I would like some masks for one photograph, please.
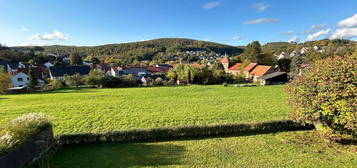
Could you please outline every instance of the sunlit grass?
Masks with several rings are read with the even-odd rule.
[[[13,118],[26,113],[41,112],[48,114],[54,117],[55,131],[57,135],[68,133],[99,132],[137,128],[147,128],[167,126],[180,126],[225,123],[278,120],[286,119],[289,112],[283,91],[284,86],[245,87],[241,88],[233,87],[224,87],[220,85],[214,86],[193,86],[171,87],[131,88],[105,89],[73,89],[61,90],[44,93],[13,95],[4,95],[0,96],[0,126]]]

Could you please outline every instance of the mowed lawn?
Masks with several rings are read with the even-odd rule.
[[[289,111],[286,101],[286,96],[283,91],[284,86],[275,86],[243,87],[239,88],[231,86],[226,88],[221,85],[209,86],[194,86],[168,87],[132,88],[104,89],[67,89],[43,93],[10,95],[0,95],[0,126],[12,119],[23,114],[35,112],[35,113],[42,112],[53,117],[55,134],[59,135],[69,133],[102,132],[127,129],[193,125],[261,121],[265,121],[286,119],[288,115]]]
[[[58,168],[76,168],[80,167],[87,168],[104,168],[149,167],[196,167],[203,168],[210,167],[214,168],[219,167],[225,168],[248,167],[314,167],[328,167],[332,168],[355,167],[357,164],[357,147],[352,145],[332,145],[325,142],[317,136],[315,131],[299,131],[295,132],[283,132],[275,134],[265,134],[250,136],[196,140],[176,141],[149,143],[113,144],[86,145],[63,148],[58,151],[49,161],[51,167]]]

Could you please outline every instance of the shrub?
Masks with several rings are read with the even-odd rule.
[[[78,73],[76,74],[69,76],[71,75],[65,75],[64,77],[66,85],[71,86],[79,87],[79,86],[83,84],[83,80],[82,76]]]
[[[104,76],[102,80],[102,86],[105,87],[111,88],[118,87],[120,86],[121,82],[122,82],[120,78],[111,76]]]
[[[8,88],[10,88],[12,84],[11,80],[11,76],[3,70],[2,66],[0,66],[0,94],[5,92]]]
[[[159,78],[156,78],[154,83],[156,84],[154,85],[163,85],[164,84],[164,80],[160,77],[158,77]]]
[[[122,80],[122,85],[125,86],[130,86],[128,87],[133,86],[137,86],[138,84],[136,78],[131,74],[127,75],[125,75]]]
[[[104,72],[101,72],[103,71],[96,69],[91,70],[90,72],[84,79],[85,84],[88,85],[99,87],[103,86],[102,85],[102,81],[104,77]]]
[[[63,85],[61,81],[56,79],[54,80],[50,80],[50,82],[45,86],[44,90],[50,90],[59,89],[63,87]]]
[[[357,65],[357,56],[347,56],[345,57],[339,57],[329,58],[318,61],[312,65],[312,69],[301,76],[296,77],[288,86],[286,90],[289,95],[289,104],[292,108],[293,111],[290,116],[294,120],[303,123],[309,123],[314,124],[319,128],[324,128],[325,131],[330,129],[332,133],[347,133],[355,136],[357,127]]]
[[[52,125],[48,117],[42,113],[31,113],[29,114],[20,116],[20,117],[14,119],[10,122],[8,124],[5,129],[1,132],[0,137],[0,155],[1,155],[7,152],[17,145],[21,144],[25,142],[30,138],[44,129]]]

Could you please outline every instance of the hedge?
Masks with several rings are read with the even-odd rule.
[[[283,121],[260,122],[247,123],[231,124],[215,125],[195,126],[190,126],[167,128],[138,129],[120,131],[116,131],[104,133],[94,133],[72,134],[68,134],[60,136],[57,139],[59,144],[64,145],[84,144],[93,143],[116,142],[144,142],[153,141],[174,140],[211,137],[230,136],[238,136],[258,134],[267,133],[273,133],[282,131],[286,131],[309,130],[315,128],[311,125],[307,125],[303,126],[292,121],[288,120],[281,120]]]

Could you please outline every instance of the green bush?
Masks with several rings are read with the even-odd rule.
[[[48,117],[42,113],[31,113],[29,114],[23,115],[19,117],[14,119],[6,125],[6,128],[1,131],[0,136],[0,156],[13,148],[17,145],[21,144],[27,141],[27,140],[35,135],[44,129],[52,125]]]
[[[299,122],[315,124],[318,128],[331,133],[345,133],[356,136],[357,126],[357,55],[351,56],[329,58],[315,62],[312,66],[312,69],[301,76],[296,77],[288,86],[286,90],[289,95],[289,103],[293,111],[290,116],[294,120]]]
[[[52,80],[51,79],[47,85],[45,85],[44,90],[50,90],[59,89],[63,88],[63,85],[61,81],[56,79]]]
[[[115,77],[106,75],[106,76],[103,77],[102,81],[102,85],[103,87],[112,88],[118,87],[120,86],[122,82],[120,78],[119,77]]]

